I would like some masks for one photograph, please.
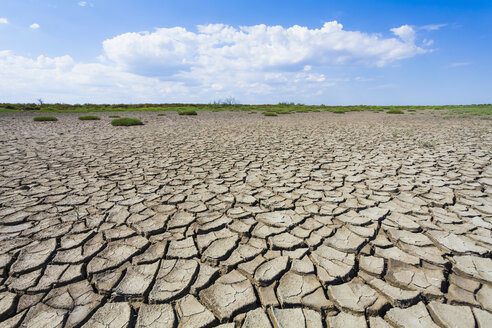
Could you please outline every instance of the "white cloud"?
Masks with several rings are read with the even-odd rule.
[[[391,29],[392,32],[396,35],[400,37],[404,42],[412,44],[415,42],[416,34],[414,30],[411,26],[407,25],[403,25],[403,26],[396,28]]]
[[[379,34],[369,34],[358,31],[345,31],[342,25],[336,22],[328,22],[318,29],[296,26],[289,27],[259,25],[236,28],[220,24],[199,26],[195,32],[179,27],[157,29],[153,32],[125,33],[103,42],[103,53],[96,63],[77,63],[70,56],[26,58],[7,51],[0,51],[0,88],[12,98],[4,101],[28,101],[42,97],[46,102],[205,102],[229,96],[248,102],[268,102],[293,98],[300,95],[304,98],[319,95],[336,85],[348,81],[331,76],[327,72],[332,66],[383,66],[430,51],[415,44],[417,37],[413,28],[406,25],[391,30],[397,37],[383,37]]]
[[[473,63],[469,62],[456,62],[451,64],[448,66],[452,68],[458,67],[461,67],[470,65]]]
[[[297,67],[303,67],[307,64],[312,66],[356,64],[383,66],[391,62],[415,56],[427,51],[415,44],[415,32],[408,24],[391,30],[400,38],[383,38],[377,35],[364,33],[357,31],[344,31],[342,25],[334,21],[326,23],[319,29],[312,29],[295,25],[291,27],[257,25],[238,28],[220,24],[198,26],[198,32],[192,32],[180,27],[158,29],[154,32],[126,33],[103,42],[104,53],[107,59],[120,67],[142,74],[166,74],[206,67],[217,71],[238,70],[266,70]]]
[[[0,17],[0,24],[8,24],[8,19],[3,17]]]
[[[448,25],[449,24],[428,24],[430,25],[425,25],[420,27],[419,29],[423,30],[432,31],[437,30]]]
[[[36,23],[34,23],[29,26],[31,29],[36,29],[40,28],[40,25]]]
[[[186,89],[181,83],[169,82],[163,82],[156,79],[139,76],[134,74],[120,71],[116,68],[98,63],[75,63],[71,56],[51,57],[40,56],[34,59],[16,55],[9,51],[0,51],[0,89],[7,95],[4,101],[11,102],[21,102],[32,101],[41,97],[48,102],[84,103],[89,102],[111,102],[115,103],[126,102],[140,102],[153,101],[158,102],[177,101],[188,96]]]
[[[426,46],[430,46],[434,44],[434,40],[430,39],[424,39],[422,42],[423,45]]]
[[[88,7],[94,7],[94,4],[92,3],[90,3],[86,1],[80,1],[76,4],[79,6],[84,7],[90,6]]]

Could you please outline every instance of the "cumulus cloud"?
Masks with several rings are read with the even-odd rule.
[[[208,67],[218,71],[239,70],[270,70],[303,67],[307,64],[314,66],[355,64],[383,66],[391,62],[411,57],[427,51],[415,44],[415,32],[412,27],[406,25],[390,30],[399,38],[383,38],[378,35],[364,33],[357,31],[344,31],[342,25],[335,21],[325,23],[320,29],[311,29],[297,25],[290,27],[258,25],[236,28],[221,24],[199,25],[196,33],[181,27],[161,28],[153,32],[125,33],[103,42],[104,54],[109,61],[123,68],[142,74],[167,74],[179,71]]]
[[[391,30],[394,34],[398,36],[406,43],[412,44],[415,42],[416,34],[414,30],[411,26],[407,25],[403,25],[403,26],[396,28],[392,28]]]
[[[273,97],[280,100],[300,95],[307,97],[321,94],[341,81],[327,73],[331,67],[349,65],[380,67],[428,52],[426,48],[416,45],[417,36],[414,29],[407,25],[391,29],[392,35],[385,37],[380,34],[370,34],[357,31],[347,31],[337,22],[327,22],[320,28],[312,29],[295,25],[290,27],[260,25],[236,27],[220,24],[201,25],[193,32],[181,27],[161,28],[151,32],[125,33],[104,41],[102,54],[96,63],[77,63],[70,56],[29,58],[16,55],[8,51],[0,52],[0,88],[12,97],[9,101],[23,101],[27,98],[37,99],[42,96],[46,101],[89,102],[204,102],[233,95],[240,100],[266,102],[272,101]]]
[[[40,25],[36,23],[34,23],[29,26],[31,29],[36,29],[40,28]]]
[[[8,24],[8,19],[3,17],[0,17],[0,24]]]
[[[173,83],[160,81],[154,78],[149,78],[121,71],[113,67],[99,63],[76,63],[71,56],[52,57],[40,56],[34,59],[16,55],[10,51],[0,51],[0,87],[6,96],[3,101],[12,102],[20,102],[33,101],[40,97],[49,102],[83,103],[88,102],[111,102],[115,103],[126,102],[142,102],[151,101],[160,102],[175,101],[187,96],[187,90],[182,83]]]

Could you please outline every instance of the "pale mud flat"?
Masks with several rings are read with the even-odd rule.
[[[489,327],[492,320],[492,126],[490,121],[475,119],[445,119],[428,114],[392,115],[381,113],[303,113],[264,118],[261,114],[201,112],[196,117],[146,112],[117,115],[143,118],[145,126],[112,127],[107,113],[98,121],[79,121],[76,114],[57,114],[59,122],[32,122],[33,114],[1,114],[0,119],[0,327],[12,327],[273,327]]]

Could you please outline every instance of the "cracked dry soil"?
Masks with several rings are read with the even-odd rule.
[[[111,127],[106,113],[101,121],[78,121],[75,114],[60,114],[58,123],[33,123],[31,114],[7,114],[0,116],[0,327],[270,327],[488,327],[492,321],[492,167],[491,162],[492,130],[490,122],[476,119],[447,120],[427,114],[393,116],[383,113],[310,113],[265,117],[259,114],[200,112],[197,117],[182,117],[173,112],[159,118],[155,112],[133,113],[147,124],[130,128]]]

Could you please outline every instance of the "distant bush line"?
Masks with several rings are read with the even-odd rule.
[[[0,112],[10,112],[25,111],[41,113],[103,113],[148,111],[163,112],[176,112],[181,115],[195,115],[200,111],[210,111],[214,112],[227,111],[264,112],[279,114],[287,114],[313,112],[328,112],[336,114],[343,114],[348,112],[369,111],[377,113],[382,112],[393,114],[405,114],[409,113],[413,114],[425,110],[433,110],[440,111],[448,117],[461,117],[474,116],[478,115],[484,118],[492,117],[492,104],[454,105],[430,106],[380,106],[364,105],[342,106],[316,105],[308,105],[290,102],[282,102],[275,104],[251,105],[223,101],[206,104],[186,104],[182,103],[160,104],[153,103],[137,104],[63,104],[60,103],[50,104],[43,103],[39,104],[0,103]]]

